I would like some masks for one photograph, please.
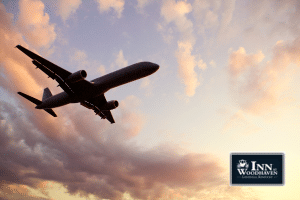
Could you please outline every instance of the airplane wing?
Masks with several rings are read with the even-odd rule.
[[[87,88],[92,87],[93,87],[92,83],[86,80],[82,80],[74,83],[68,83],[65,81],[72,73],[62,68],[47,60],[36,54],[25,48],[20,45],[15,46],[32,59],[33,59],[32,63],[50,77],[58,82],[60,87],[68,94],[71,95],[83,93],[86,91],[88,91]]]
[[[99,108],[105,104],[107,103],[107,101],[104,95],[104,94],[101,95],[92,99],[88,100],[88,102]],[[115,123],[115,122],[110,110],[101,110],[101,111],[105,116],[107,120],[111,123]]]
[[[37,61],[41,64],[45,66],[53,72],[60,76],[62,79],[66,79],[69,75],[73,74],[72,73],[62,68],[47,60],[36,54],[25,48],[20,45],[17,45],[16,47],[32,59]],[[46,74],[51,77],[51,74],[47,74],[48,73],[44,71]]]

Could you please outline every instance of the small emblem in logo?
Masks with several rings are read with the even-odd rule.
[[[246,160],[241,159],[241,161],[240,159],[238,165],[237,163],[237,168],[243,168],[248,169],[249,166]]]

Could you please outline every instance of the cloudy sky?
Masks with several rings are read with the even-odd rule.
[[[299,182],[300,148],[300,90],[299,85],[300,67],[300,4],[298,0],[230,0],[226,1],[216,0],[153,0],[96,0],[92,1],[72,0],[50,1],[34,0],[4,1],[0,5],[0,192],[0,199],[23,199],[27,200],[44,199],[188,199],[298,199],[300,192]],[[49,87],[53,94],[61,92],[61,88],[56,87],[57,83],[35,68],[28,57],[14,47],[19,44],[35,52],[52,62],[72,72],[83,69],[87,71],[87,81],[137,62],[148,61],[160,64],[160,70],[148,77],[116,88],[106,93],[106,99],[120,101],[120,107],[112,111],[116,122],[112,125],[78,104],[74,104],[54,109],[59,117],[55,118],[43,111],[34,109],[34,105],[16,94],[19,90],[41,100],[44,87]],[[231,152],[284,152],[286,156],[285,186],[245,187],[229,187],[229,160]]]

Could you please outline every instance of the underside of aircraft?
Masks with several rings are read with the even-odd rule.
[[[65,91],[53,96],[49,88],[45,88],[42,99],[41,101],[19,91],[18,94],[35,104],[37,109],[43,109],[54,117],[57,117],[56,113],[51,109],[53,108],[62,106],[71,103],[79,103],[83,106],[94,111],[96,115],[99,115],[102,119],[106,119],[111,123],[116,123],[112,115],[111,110],[117,108],[119,104],[117,100],[107,101],[104,95],[104,93],[113,88],[130,82],[147,76],[154,73],[159,69],[159,65],[149,62],[143,62],[137,63],[90,81],[85,80],[87,74],[85,70],[80,70],[74,73],[72,73],[60,67],[23,47],[20,45],[15,46],[32,59],[32,63],[39,69],[45,73],[50,78],[57,81],[59,86]]]

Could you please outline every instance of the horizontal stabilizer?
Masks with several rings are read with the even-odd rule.
[[[21,92],[18,92],[18,94],[30,101],[35,104],[38,105],[42,103],[42,101],[36,99],[28,95]]]
[[[44,110],[54,117],[57,117],[56,113],[51,109],[44,109]]]
[[[25,98],[33,103],[37,105],[39,105],[43,102],[30,96],[21,92],[18,92],[18,94]],[[44,110],[54,117],[58,117],[57,116],[53,110],[51,109],[44,109]],[[51,93],[50,90],[49,92]]]

